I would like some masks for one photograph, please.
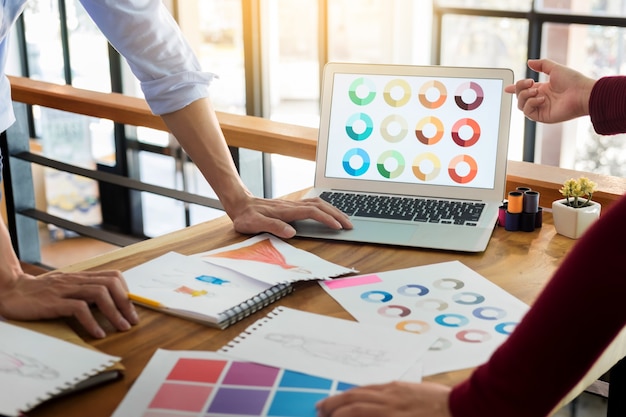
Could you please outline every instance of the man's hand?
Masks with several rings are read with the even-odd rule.
[[[547,59],[528,60],[529,69],[548,75],[549,79],[545,82],[536,82],[531,79],[523,79],[512,85],[504,87],[506,93],[516,94],[518,100],[518,108],[523,111],[526,117],[532,120],[545,123],[558,123],[589,114],[589,98],[595,81],[572,69]]]
[[[318,417],[451,417],[448,402],[451,389],[443,385],[431,383],[420,383],[392,382],[392,383],[354,388],[343,393],[324,399],[317,404]]]
[[[320,222],[335,230],[346,229],[352,229],[352,225],[348,217],[338,209],[319,198],[307,199],[296,201],[291,201],[275,199],[264,199],[251,197],[243,208],[228,214],[233,221],[235,230],[245,234],[254,234],[262,232],[267,232],[281,238],[292,238],[297,231],[287,223],[298,220],[312,219]]]
[[[123,331],[128,330],[133,325],[138,323],[138,316],[127,295],[128,289],[120,271],[99,271],[97,272],[63,273],[53,273],[36,278],[30,275],[24,274],[0,286],[0,315],[8,319],[21,320],[35,320],[62,317],[75,317],[78,321],[93,337],[102,338],[107,335],[95,319],[90,309],[91,304],[96,306],[116,329]]]

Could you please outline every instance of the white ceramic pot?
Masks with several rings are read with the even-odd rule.
[[[556,232],[572,239],[578,239],[587,229],[595,221],[600,217],[601,207],[599,203],[592,201],[587,206],[579,208],[573,208],[564,204],[567,200],[563,199],[552,202],[552,210],[554,223]]]

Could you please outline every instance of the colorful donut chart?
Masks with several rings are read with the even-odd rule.
[[[434,281],[433,285],[437,288],[445,290],[451,290],[449,289],[457,290],[463,288],[465,285],[463,281],[453,278],[444,278]]]
[[[419,155],[414,158],[412,165],[412,171],[415,177],[418,179],[426,182],[434,180],[440,174],[441,168],[441,163],[438,157],[433,153],[427,152]],[[422,163],[425,161],[429,161],[432,165],[432,169],[428,172],[422,168]]]
[[[374,290],[376,291],[370,291],[366,292],[361,295],[361,299],[369,302],[376,303],[384,303],[389,301],[394,297],[389,293],[384,291],[380,291]]]
[[[451,135],[454,142],[458,145],[462,147],[470,147],[477,143],[480,137],[481,133],[480,127],[476,121],[472,119],[468,118],[464,118],[459,120],[453,125]],[[464,127],[472,128],[471,129],[473,132],[472,136],[467,140],[462,138],[458,131]]]
[[[459,86],[455,93],[455,101],[457,105],[460,109],[469,111],[474,110],[479,107],[482,103],[484,98],[484,93],[480,85],[475,82],[467,82]],[[475,98],[473,102],[466,102],[463,98],[463,93],[468,90],[471,90],[475,94]]]
[[[365,173],[369,169],[370,163],[370,158],[368,154],[363,149],[359,148],[354,148],[349,150],[344,154],[342,162],[343,167],[346,172],[347,173],[352,176],[359,176]],[[352,168],[351,162],[354,158],[361,159],[361,165],[357,168]]]
[[[382,122],[380,128],[380,133],[383,138],[388,142],[393,143],[399,142],[406,137],[408,130],[408,125],[406,120],[400,115],[393,114],[386,117]],[[399,125],[399,129],[398,133],[394,135],[389,132],[389,126],[395,123]]]
[[[455,303],[463,305],[475,305],[484,302],[485,297],[479,294],[471,292],[465,292],[461,293],[455,294],[452,298]]]
[[[426,287],[418,284],[408,284],[403,286],[398,289],[398,293],[405,296],[423,296],[429,293],[430,290]]]
[[[446,101],[447,97],[447,91],[443,83],[433,80],[425,83],[421,86],[418,97],[421,104],[425,107],[429,109],[435,109],[441,106]],[[433,89],[437,91],[438,97],[436,100],[430,100],[427,96]]]
[[[494,307],[480,307],[475,309],[472,313],[477,318],[485,320],[500,320],[506,316],[506,311],[500,308]]]
[[[452,342],[451,342],[447,339],[440,337],[430,346],[428,350],[431,351],[442,351],[447,349],[452,346]]]
[[[448,303],[442,300],[432,298],[428,298],[419,301],[415,303],[415,306],[422,309],[429,310],[442,311],[448,309]]]
[[[482,330],[475,329],[471,330],[465,330],[461,331],[456,334],[456,338],[461,341],[471,343],[482,343],[487,341],[492,337],[489,333]]]
[[[395,305],[387,305],[378,309],[378,313],[383,316],[390,317],[405,317],[411,314],[411,310],[405,306]]]
[[[367,139],[371,134],[373,130],[373,122],[370,116],[364,113],[356,113],[351,116],[348,119],[345,126],[346,132],[350,138],[356,141],[361,141]],[[354,129],[354,124],[360,121],[364,123],[365,127],[361,133],[357,133]]]
[[[440,119],[433,116],[428,116],[421,119],[417,124],[415,129],[415,133],[416,137],[419,141],[425,145],[433,145],[439,142],[443,138],[444,134],[444,128],[443,124]],[[433,125],[435,129],[435,134],[430,137],[426,136],[423,131],[429,124]]]
[[[465,184],[471,182],[476,176],[478,172],[478,167],[477,163],[471,156],[467,155],[458,155],[452,159],[448,167],[448,173],[451,179],[456,182],[460,184]],[[461,164],[466,164],[470,167],[466,175],[461,175],[457,172],[457,168]]]
[[[378,159],[377,163],[377,167],[378,171],[384,178],[391,179],[398,177],[404,170],[405,166],[405,162],[403,156],[397,151],[393,150],[389,150],[382,153]],[[397,167],[392,171],[387,170],[384,163],[389,159],[393,159],[397,162]]]
[[[469,319],[463,315],[457,314],[443,314],[438,316],[434,319],[436,323],[446,327],[461,327],[469,323]]]
[[[375,85],[371,80],[361,77],[353,81],[350,86],[348,93],[351,101],[355,104],[361,106],[367,105],[373,101],[376,95],[376,89]],[[359,93],[363,93],[363,90],[366,90],[366,94],[363,95],[363,97],[359,96]]]
[[[416,320],[405,320],[407,321],[402,321],[396,324],[395,328],[398,330],[414,333],[421,334],[425,333],[430,329],[430,325],[424,321]]]
[[[387,83],[384,89],[383,95],[385,102],[389,105],[393,107],[399,107],[403,106],[409,102],[411,95],[411,88],[408,82],[404,80],[400,79],[394,79]],[[398,89],[398,88],[402,90],[403,94],[399,99],[395,99],[392,95],[392,91]]]
[[[513,331],[517,325],[519,323],[513,322],[502,322],[504,323],[500,323],[495,326],[495,329],[498,333],[506,335],[510,335]]]

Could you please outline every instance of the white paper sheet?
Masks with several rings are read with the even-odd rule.
[[[258,321],[219,351],[233,357],[263,364],[289,369],[326,378],[337,379],[359,385],[387,382],[400,379],[407,374],[415,379],[415,369],[419,369],[419,361],[436,338],[435,336],[413,334],[396,330],[315,314],[280,306],[275,309],[266,317]]]
[[[329,262],[309,252],[297,248],[269,234],[260,234],[237,244],[193,255],[212,264],[229,268],[272,284],[317,279],[327,279],[359,271]]]
[[[84,380],[120,360],[120,358],[89,349],[52,337],[0,321],[0,386],[2,390],[0,397],[0,415],[11,416],[21,415],[20,411],[27,411],[39,403]]]
[[[528,306],[468,267],[457,261],[453,261],[405,269],[338,279],[319,284],[354,317],[360,322],[390,328],[402,328],[406,331],[435,336],[439,339],[425,354],[423,376],[477,366],[485,362],[493,352],[507,337],[528,310]]]

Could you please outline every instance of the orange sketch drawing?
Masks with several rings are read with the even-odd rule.
[[[297,266],[288,264],[282,253],[277,249],[268,238],[248,246],[240,248],[217,253],[205,256],[212,257],[217,257],[233,259],[248,260],[261,262],[270,264],[277,265],[284,269],[295,269],[299,272],[310,273],[310,271],[307,271]]]
[[[175,291],[180,293],[192,295],[190,296],[195,297],[206,295],[208,292],[205,290],[195,290],[186,286],[182,286],[178,288]]]

